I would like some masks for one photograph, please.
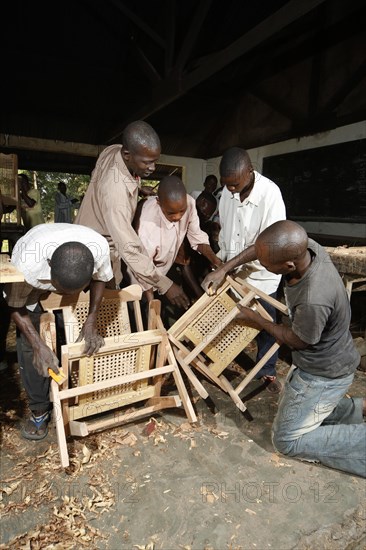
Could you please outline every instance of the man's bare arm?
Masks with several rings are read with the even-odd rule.
[[[85,344],[84,353],[90,356],[98,351],[104,344],[104,340],[102,336],[97,333],[97,317],[105,288],[105,282],[94,280],[92,280],[90,284],[90,299],[88,316],[76,341],[79,342],[83,339],[85,339]]]
[[[41,338],[33,324],[28,314],[26,307],[16,308],[9,307],[11,316],[12,319],[20,331],[27,339],[33,350],[33,365],[37,371],[42,376],[49,377],[48,368],[51,368],[55,373],[59,372],[58,366],[59,362],[56,356]]]
[[[257,312],[248,307],[237,305],[240,311],[237,315],[236,318],[244,321],[246,325],[259,330],[264,330],[279,342],[285,344],[292,349],[299,350],[305,349],[309,346],[295,334],[291,328],[282,324],[278,324],[264,318]]]

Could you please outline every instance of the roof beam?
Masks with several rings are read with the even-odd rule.
[[[165,9],[165,17],[166,37],[165,60],[165,75],[168,76],[172,68],[173,63],[175,42],[176,22],[176,5],[175,0],[166,0]]]
[[[267,91],[258,87],[253,88],[249,87],[247,91],[265,103],[280,114],[288,119],[293,123],[296,124],[302,121],[302,117],[300,113],[295,112],[295,110],[291,109],[287,103],[282,99],[274,95],[271,91]]]
[[[224,49],[209,57],[204,65],[195,69],[180,79],[170,77],[155,87],[152,94],[153,100],[137,112],[131,114],[132,119],[126,119],[108,134],[105,140],[108,144],[119,138],[125,126],[130,120],[145,119],[152,115],[216,73],[233,61],[247,53],[273,36],[287,26],[322,4],[326,0],[290,0],[287,4],[253,28],[247,33]]]
[[[120,1],[118,0],[110,0],[110,2],[139,28],[154,40],[158,45],[165,49],[165,42],[162,37],[155,32],[151,27],[140,18],[131,10]]]
[[[366,76],[366,61],[364,61],[358,69],[354,73],[340,88],[323,108],[322,113],[326,116],[334,111],[344,100],[351,92]]]
[[[195,12],[193,20],[190,24],[189,29],[185,37],[184,41],[177,58],[175,66],[176,71],[180,73],[184,67],[191,53],[194,46],[203,23],[209,10],[212,0],[201,0]]]
[[[138,61],[142,69],[147,77],[151,83],[155,84],[163,79],[161,77],[151,62],[142,50],[136,43],[132,38],[131,41],[133,45],[132,50],[136,55]]]
[[[0,147],[3,151],[7,149],[27,150],[52,153],[58,153],[97,158],[105,146],[103,145],[94,145],[83,143],[70,142],[58,140],[54,140],[6,134],[0,134]]]

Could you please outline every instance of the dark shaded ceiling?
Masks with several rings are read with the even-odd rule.
[[[299,137],[366,119],[366,20],[363,0],[262,0],[258,2],[239,0],[155,0],[151,1],[113,0],[65,0],[58,2],[13,0],[2,6],[1,42],[2,92],[0,115],[1,152],[17,152],[20,167],[49,170],[87,172],[95,165],[95,159],[81,154],[57,153],[57,141],[102,145],[118,142],[124,126],[131,120],[146,119],[161,136],[162,153],[203,158],[219,156],[225,148],[234,145],[250,148],[294,137]],[[31,151],[32,147],[18,149],[6,147],[6,135],[53,140],[56,151]]]

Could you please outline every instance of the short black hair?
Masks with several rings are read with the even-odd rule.
[[[163,178],[159,184],[158,191],[158,195],[160,202],[167,201],[172,202],[181,201],[187,194],[186,189],[181,179],[177,176],[171,175]]]
[[[135,153],[142,147],[149,149],[151,151],[160,150],[161,148],[160,140],[155,130],[147,123],[144,121],[141,120],[135,121],[127,125],[123,132],[122,139],[122,144],[124,149],[130,152]]]
[[[218,181],[218,180],[216,176],[217,175],[211,174],[209,175],[207,175],[204,182],[204,185],[208,183],[211,180],[215,181],[217,185]]]
[[[236,174],[241,171],[242,167],[251,167],[251,161],[248,152],[244,149],[237,147],[233,147],[226,150],[223,155],[220,164],[220,177],[227,177]]]
[[[89,284],[93,274],[94,268],[94,258],[91,252],[87,246],[79,242],[70,241],[59,246],[54,252],[50,261],[51,273],[51,280],[55,281],[63,288],[67,290],[76,290],[83,288]]]

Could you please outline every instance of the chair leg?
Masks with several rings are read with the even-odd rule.
[[[65,468],[69,466],[69,459],[66,439],[64,423],[61,402],[59,395],[59,387],[56,382],[52,380],[51,385],[51,391],[54,408],[55,421],[57,437],[60,455],[61,461],[61,465]]]
[[[169,362],[174,365],[173,377],[178,390],[178,393],[180,397],[185,411],[188,418],[189,422],[197,422],[197,417],[190,399],[182,377],[177,364],[177,363],[172,349],[168,341],[167,346],[167,353]]]
[[[221,375],[220,378],[221,381],[223,386],[241,412],[246,412],[247,408],[236,392],[233,387],[230,383],[226,378],[225,376]]]
[[[252,368],[250,372],[235,389],[236,394],[239,395],[243,390],[251,381],[260,370],[265,363],[270,359],[280,346],[276,341],[272,346],[257,364]]]
[[[204,387],[195,375],[190,367],[186,362],[181,352],[177,350],[176,357],[179,363],[186,375],[189,380],[201,398],[206,399],[209,395]]]

